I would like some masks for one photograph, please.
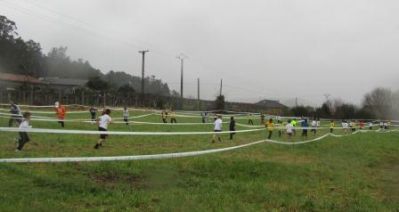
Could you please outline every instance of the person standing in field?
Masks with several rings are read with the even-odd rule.
[[[248,120],[248,124],[251,125],[255,125],[253,123],[253,119],[251,118],[253,118],[252,114],[249,114]]]
[[[97,119],[98,129],[101,132],[106,132],[108,129],[108,125],[112,123],[112,119],[110,115],[111,114],[111,110],[109,109],[105,109],[104,114]],[[99,139],[94,147],[96,149],[97,149],[102,146],[102,143],[105,142],[105,141],[108,136],[109,135],[105,133],[101,133],[103,134],[100,134],[100,139]]]
[[[271,139],[273,132],[274,128],[274,124],[272,119],[270,118],[268,122],[265,124],[268,131],[268,139]]]
[[[97,109],[93,106],[91,106],[89,110],[91,117],[92,122],[95,122],[96,120],[97,113]]]
[[[11,127],[13,126],[14,122],[18,125],[21,123],[21,116],[22,118],[20,107],[15,103],[11,101],[10,106],[10,111],[11,115],[9,121],[8,126]]]
[[[174,110],[172,109],[171,108],[170,117],[170,123],[177,123],[176,116],[176,114]]]
[[[288,134],[288,137],[290,140],[294,132],[294,128],[292,124],[291,120],[288,120],[288,122],[286,126],[285,125],[287,136]]]
[[[25,131],[31,128],[32,126],[29,125],[30,120],[31,116],[31,113],[29,112],[25,112],[23,115],[23,119],[19,126],[19,128],[21,131],[19,133],[19,138],[17,139],[18,145],[16,151],[17,152],[22,151],[23,148],[26,143],[30,141],[30,139],[28,133]]]
[[[349,125],[350,125],[350,127],[353,133],[354,132],[356,131],[356,122],[352,120]]]
[[[123,119],[126,125],[129,125],[129,121],[128,120],[129,116],[129,112],[127,107],[125,106],[123,110]]]
[[[233,140],[233,136],[235,135],[235,130],[236,130],[235,126],[236,128],[236,123],[234,118],[233,115],[230,119],[229,127],[229,131],[231,131],[230,134],[230,140]]]
[[[334,120],[331,120],[330,123],[330,133],[333,133],[335,127],[335,123]]]
[[[66,113],[66,109],[65,106],[61,105],[58,101],[56,102],[55,103],[55,109],[58,120],[58,123],[60,123],[61,127],[65,128],[64,127],[64,121]]]
[[[302,137],[307,137],[308,135],[308,130],[309,124],[308,126],[308,121],[305,117],[301,123],[302,131]]]
[[[214,134],[212,139],[212,143],[215,143],[216,137],[220,143],[222,141],[221,136],[219,132],[223,131],[222,130],[222,125],[223,121],[222,120],[222,116],[220,115],[219,114],[214,122],[214,130],[215,134]]]

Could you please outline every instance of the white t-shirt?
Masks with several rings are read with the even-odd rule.
[[[311,123],[312,128],[313,127],[317,127],[317,123],[314,119]]]
[[[129,111],[127,110],[123,110],[123,117],[129,117]]]
[[[289,122],[286,126],[286,132],[289,133],[293,133],[293,129],[294,129],[293,125],[290,123]]]
[[[343,121],[342,126],[344,129],[348,128],[348,123],[347,122],[344,122]]]
[[[214,125],[214,130],[221,131],[222,129],[222,120],[219,118],[215,120]]]
[[[20,123],[19,128],[20,129],[28,129],[32,127],[30,125],[29,127],[29,122],[26,120],[24,120]]]
[[[99,117],[99,127],[106,129],[108,128],[108,124],[111,123],[112,120],[110,116],[106,114],[105,114]]]

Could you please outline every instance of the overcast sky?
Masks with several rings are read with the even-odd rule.
[[[123,71],[140,76],[141,59],[138,50],[149,49],[147,56],[146,75],[154,75],[169,84],[171,88],[179,91],[180,65],[176,57],[181,52],[189,57],[185,62],[185,97],[196,97],[196,83],[198,76],[201,80],[201,98],[213,100],[219,91],[219,80],[223,78],[223,92],[228,100],[254,102],[264,98],[284,100],[297,97],[318,105],[325,99],[324,93],[359,105],[364,94],[379,85],[393,89],[399,89],[399,1],[393,0],[213,0],[80,0],[0,0],[0,13],[15,21],[20,35],[25,39],[32,39],[40,43],[46,53],[53,47],[67,46],[69,55],[73,58],[82,58],[88,60],[93,66],[106,72],[110,70]]]

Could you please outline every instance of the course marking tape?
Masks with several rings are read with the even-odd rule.
[[[224,152],[242,148],[262,143],[269,143],[287,145],[296,145],[305,144],[318,141],[330,136],[344,136],[327,133],[317,138],[309,140],[304,141],[290,142],[286,142],[268,139],[261,140],[245,144],[230,147],[214,149],[198,151],[183,152],[158,154],[144,155],[120,156],[112,156],[90,157],[52,157],[30,158],[8,158],[0,159],[0,163],[53,163],[76,162],[93,162],[116,161],[122,161],[145,160],[168,159],[197,156],[214,153]],[[356,134],[362,131],[358,131],[352,134],[344,135],[347,136]],[[370,132],[366,130],[362,132]]]
[[[19,132],[40,133],[44,133],[65,134],[96,135],[104,134],[111,135],[151,135],[155,136],[158,135],[209,135],[218,134],[241,133],[245,133],[250,132],[261,131],[265,130],[263,128],[259,129],[254,129],[234,131],[209,132],[135,132],[113,131],[103,131],[81,130],[68,130],[50,129],[36,128],[24,129],[5,127],[0,127],[0,131],[7,132]]]

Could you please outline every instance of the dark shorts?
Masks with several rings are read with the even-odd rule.
[[[19,132],[20,140],[20,142],[25,143],[30,141],[30,139],[27,133],[28,132]]]
[[[108,136],[108,134],[100,134],[100,138],[102,139],[106,139]],[[101,131],[106,131],[108,130],[101,127],[99,127],[98,130]]]

